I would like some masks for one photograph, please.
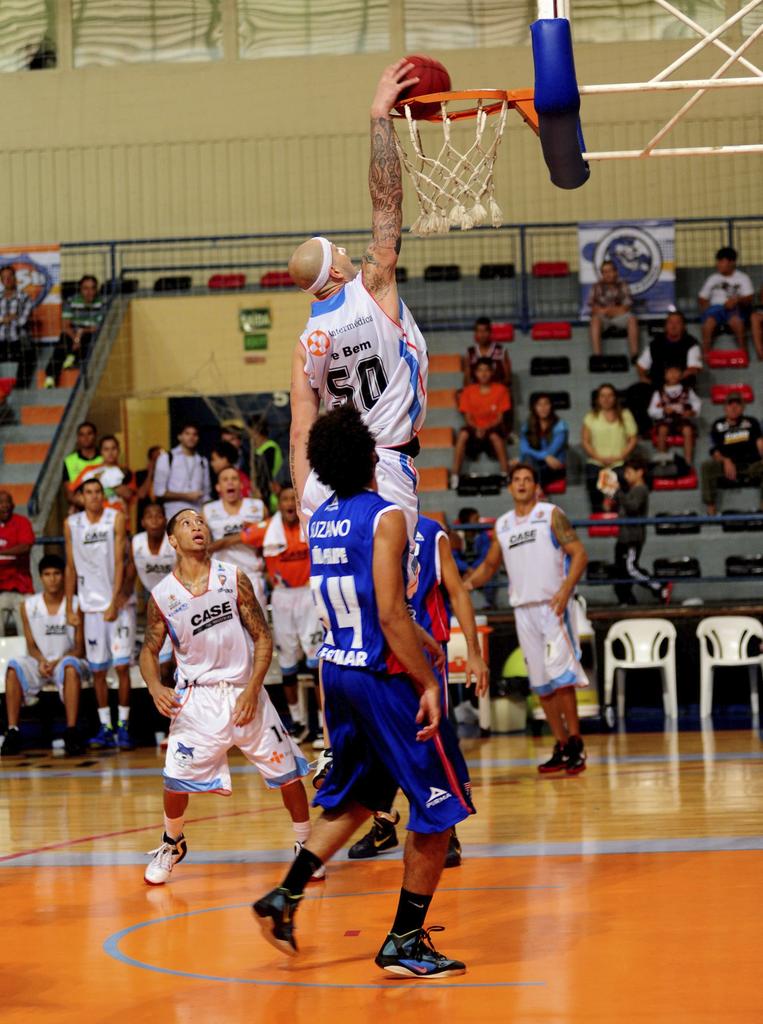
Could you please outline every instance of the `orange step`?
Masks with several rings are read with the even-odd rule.
[[[454,433],[452,427],[425,427],[420,431],[419,436],[420,444],[425,448],[452,448],[454,441]]]
[[[61,405],[44,406],[27,405],[21,407],[21,424],[25,426],[40,425],[58,425],[63,415],[65,406]]]
[[[49,444],[45,442],[31,442],[27,443],[19,442],[17,443],[8,443],[3,446],[3,462],[9,464],[32,463],[41,463],[45,458],[49,448]]]
[[[435,389],[428,392],[428,406],[431,408],[457,408],[455,389]]]
[[[418,489],[420,492],[441,491],[448,489],[448,470],[443,467],[423,467],[418,469],[419,479],[419,484]]]
[[[444,353],[442,354],[430,354],[429,359],[429,373],[462,373],[461,357],[456,353]]]
[[[58,382],[58,386],[61,388],[73,388],[77,383],[80,373],[79,369],[74,368],[72,369],[62,370]]]
[[[3,483],[1,489],[11,494],[15,505],[25,505],[28,501],[33,490],[34,485],[29,483],[17,484],[9,484]]]
[[[431,510],[426,510],[422,512],[425,517],[436,521],[442,525],[446,530],[448,526],[447,519],[445,512],[440,510],[435,511]]]

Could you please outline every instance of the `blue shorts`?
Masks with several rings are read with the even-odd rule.
[[[750,312],[749,307],[745,306],[737,307],[733,309],[727,309],[722,305],[711,305],[704,310],[701,319],[703,323],[709,318],[713,318],[719,326],[726,326],[732,318],[738,317],[746,323],[749,321]]]
[[[410,804],[409,831],[428,834],[445,831],[475,812],[472,802],[468,771],[452,727],[444,714],[437,734],[425,743],[416,740],[419,699],[408,677],[340,666],[323,661],[322,680],[325,702],[324,712],[333,752],[332,765],[313,805],[332,811],[351,799],[372,810],[388,810],[398,788],[402,789]]]

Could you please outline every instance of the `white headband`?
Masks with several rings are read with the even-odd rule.
[[[313,240],[320,242],[323,254],[322,266],[317,276],[312,284],[303,290],[310,293],[315,294],[323,288],[329,279],[329,273],[332,263],[332,247],[330,242],[325,237],[319,236],[314,236]]]

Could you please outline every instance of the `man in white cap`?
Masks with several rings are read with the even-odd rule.
[[[419,448],[416,436],[424,421],[426,406],[427,362],[426,343],[414,320],[398,294],[395,273],[401,242],[402,214],[402,175],[390,112],[402,90],[419,80],[410,76],[413,66],[403,58],[383,71],[371,107],[371,148],[369,186],[372,203],[372,239],[362,258],[360,272],[342,247],[320,236],[300,244],[289,261],[289,271],[295,283],[314,297],[309,319],[294,352],[291,388],[290,468],[302,516],[306,518],[330,495],[308,465],[306,450],[308,433],[317,417],[321,399],[328,410],[346,403],[354,405],[375,437],[377,448],[376,480],[380,494],[404,510],[409,539],[409,591],[416,588],[415,533],[418,516],[417,475],[412,461]]]

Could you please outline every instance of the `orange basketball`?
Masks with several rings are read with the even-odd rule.
[[[410,73],[410,77],[419,77],[419,82],[402,91],[398,99],[402,100],[417,96],[450,91],[451,87],[451,82],[449,74],[443,64],[431,57],[424,55],[409,55],[405,59],[416,66]],[[439,114],[441,109],[439,103],[412,103],[411,108],[413,117],[420,120]],[[398,103],[396,109],[401,113],[405,113],[405,105]]]

